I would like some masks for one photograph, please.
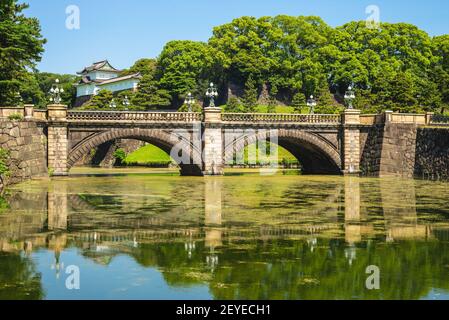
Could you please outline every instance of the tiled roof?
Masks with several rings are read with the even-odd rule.
[[[101,70],[104,66],[109,65],[113,70],[110,71],[114,71],[119,72],[121,71],[116,69],[107,61],[109,60],[103,60],[105,61],[101,61],[93,63],[92,65],[83,69],[82,71],[78,72],[78,74],[84,74],[93,71],[97,70]]]
[[[136,73],[134,74],[128,75],[105,80],[92,80],[87,76],[82,77],[82,78],[78,84],[79,85],[95,83],[99,85],[99,86],[103,85],[122,81],[130,79],[141,79],[142,77],[140,73]]]
[[[130,79],[141,79],[142,77],[140,73],[135,73],[137,74],[133,74],[125,76],[109,79],[101,82],[99,85],[109,84],[111,83],[118,82]]]

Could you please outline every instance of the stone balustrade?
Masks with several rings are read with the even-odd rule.
[[[222,121],[227,122],[242,122],[253,123],[257,122],[276,123],[294,123],[317,124],[341,124],[341,115],[326,115],[318,114],[314,115],[306,114],[274,114],[252,113],[224,113],[222,116]]]
[[[422,114],[400,113],[395,113],[391,111],[386,111],[385,114],[385,122],[394,123],[408,124],[425,125],[427,124],[427,118],[426,114]]]
[[[430,125],[448,126],[449,126],[449,116],[443,115],[438,115],[432,114],[430,118]]]
[[[136,121],[151,122],[185,122],[183,123],[198,122],[202,120],[202,113],[164,112],[139,112],[117,111],[113,112],[107,111],[69,111],[67,115],[67,119],[69,122],[76,121],[86,121],[93,122],[91,121],[107,122],[111,121],[116,122]]]

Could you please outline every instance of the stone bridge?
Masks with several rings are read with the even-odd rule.
[[[413,158],[416,147],[408,141],[416,137],[416,128],[420,126],[439,125],[446,125],[448,119],[442,119],[432,114],[402,114],[390,112],[374,115],[361,115],[359,110],[347,110],[338,115],[268,114],[248,114],[222,113],[220,108],[205,108],[202,113],[110,111],[72,111],[61,105],[49,105],[47,110],[38,110],[29,105],[21,109],[26,120],[35,122],[42,127],[47,139],[48,168],[56,176],[64,176],[82,158],[104,143],[118,139],[135,139],[150,143],[167,152],[179,165],[182,175],[221,175],[225,166],[231,164],[242,154],[244,147],[259,142],[272,141],[290,151],[300,161],[304,173],[313,174],[359,174],[376,175],[383,172],[392,173],[399,167],[407,167],[408,158]],[[1,108],[0,117],[7,118],[13,108]],[[414,162],[410,169],[413,176]]]

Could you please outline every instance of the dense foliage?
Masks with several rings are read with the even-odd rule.
[[[277,16],[260,18],[242,17],[214,29],[212,38],[206,43],[187,41],[175,41],[168,43],[160,55],[155,73],[160,87],[170,92],[174,104],[179,106],[183,93],[193,91],[200,99],[208,82],[212,80],[221,86],[221,102],[226,103],[229,97],[224,89],[235,87],[242,89],[235,95],[240,99],[229,101],[233,109],[250,112],[254,110],[264,86],[269,87],[269,104],[282,103],[293,106],[298,110],[304,107],[306,97],[313,95],[318,99],[317,112],[337,112],[343,103],[343,96],[349,85],[353,84],[357,93],[356,106],[366,112],[376,112],[387,109],[404,112],[427,111],[443,111],[449,103],[449,36],[431,37],[425,32],[412,25],[403,23],[382,23],[379,29],[368,28],[365,22],[351,22],[337,28],[329,27],[320,17],[305,17]]]
[[[304,111],[306,98],[313,94],[319,103],[315,111],[319,113],[331,113],[340,111],[344,103],[343,96],[349,85],[353,85],[357,94],[355,106],[365,112],[377,112],[387,109],[404,112],[418,112],[427,111],[444,112],[449,104],[449,35],[433,37],[413,25],[404,23],[381,23],[379,28],[368,26],[365,21],[348,23],[336,28],[327,25],[321,18],[314,16],[291,16],[281,15],[273,17],[242,17],[215,28],[209,42],[183,41],[172,41],[166,44],[158,58],[138,60],[132,67],[124,71],[123,75],[140,72],[143,77],[137,93],[126,92],[130,104],[123,107],[128,109],[147,110],[170,107],[181,108],[187,92],[192,92],[199,104],[206,103],[204,94],[209,83],[214,82],[219,89],[218,104],[227,104],[225,111],[253,112],[259,110],[262,104],[271,112],[281,105],[291,106],[296,112]],[[42,37],[38,19],[24,17],[22,12],[28,5],[17,4],[17,0],[5,0],[0,3],[0,105],[15,105],[21,102],[16,92],[21,92],[23,102],[42,106],[46,104],[46,96],[55,77],[59,77],[66,92],[63,97],[64,104],[72,105],[75,94],[76,77],[35,72],[35,65],[41,58],[45,41]],[[94,101],[89,108],[109,108],[109,103]],[[116,95],[117,100],[124,101],[125,94]]]
[[[36,18],[25,17],[22,12],[29,6],[25,4],[18,4],[16,0],[2,0],[0,3],[0,105],[16,105],[22,102],[16,93],[21,92],[24,102],[29,102],[40,103],[39,99],[42,99],[37,80],[31,71],[41,59],[41,55],[44,50],[43,46],[46,41],[42,37],[39,22]]]

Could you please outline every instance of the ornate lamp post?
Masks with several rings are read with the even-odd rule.
[[[315,108],[317,105],[317,104],[316,100],[315,100],[313,95],[311,95],[309,99],[307,101],[307,106],[309,107],[310,113],[311,114],[313,115],[315,112]]]
[[[187,95],[184,103],[188,106],[188,112],[192,112],[192,106],[195,102],[195,100],[190,92]]]
[[[348,89],[345,94],[344,98],[347,104],[349,110],[350,109],[354,109],[353,106],[353,102],[355,99],[356,98],[355,93],[352,86],[349,86]]]
[[[215,98],[218,97],[218,93],[217,89],[212,82],[211,84],[210,82],[210,87],[208,88],[206,92],[206,96],[210,99],[209,108],[214,108],[215,106]]]
[[[55,104],[60,104],[61,102],[61,94],[64,93],[64,89],[59,87],[59,79],[57,79],[56,78],[55,83],[50,90],[49,95],[50,93],[50,102],[54,103]]]
[[[125,96],[123,101],[123,105],[124,105],[126,110],[128,110],[129,106],[130,106],[130,102],[128,96]]]

